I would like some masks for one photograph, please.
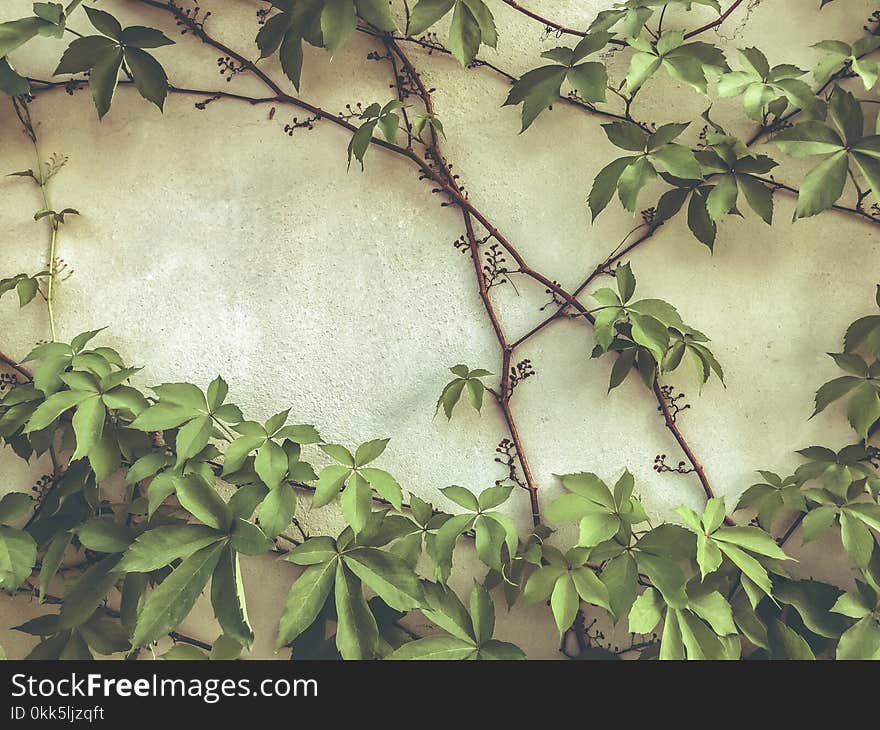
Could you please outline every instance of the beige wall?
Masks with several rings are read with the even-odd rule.
[[[499,371],[499,355],[476,289],[471,263],[451,245],[462,232],[460,215],[443,207],[404,161],[372,148],[364,172],[345,173],[347,134],[327,123],[286,136],[282,128],[298,111],[280,106],[270,122],[267,107],[220,101],[198,112],[191,98],[171,95],[163,116],[128,89],[120,89],[110,114],[99,124],[87,93],[42,95],[32,108],[44,153],[68,153],[71,162],[51,184],[54,202],[83,212],[63,228],[59,253],[76,272],[57,294],[60,337],[108,324],[103,340],[146,368],[138,377],[142,385],[185,378],[204,385],[219,372],[230,382],[232,396],[252,417],[263,418],[283,408],[344,444],[391,435],[383,462],[408,490],[451,510],[436,490],[452,482],[480,490],[502,475],[492,457],[505,429],[490,404],[481,416],[462,407],[449,424],[433,408],[455,362]],[[676,219],[632,257],[640,294],[668,299],[692,325],[707,333],[728,377],[725,389],[714,379],[700,391],[694,372],[685,366],[668,381],[686,392],[691,406],[680,422],[718,491],[732,501],[753,481],[755,468],[790,469],[797,463],[793,450],[817,442],[843,446],[851,436],[839,407],[808,422],[814,389],[836,372],[825,352],[837,350],[845,325],[873,307],[878,239],[874,229],[833,213],[791,225],[792,199],[777,195],[776,223],[768,228],[753,213],[723,221],[713,256]],[[637,223],[614,202],[593,226],[584,202],[595,174],[616,154],[599,127],[600,121],[560,104],[519,137],[519,109],[501,107],[508,85],[486,69],[463,70],[450,58],[413,51],[448,135],[447,150],[474,201],[538,269],[570,289]],[[680,456],[650,394],[634,379],[606,395],[610,359],[589,360],[593,335],[577,322],[560,322],[521,348],[539,373],[517,391],[513,403],[544,505],[559,491],[554,474],[588,469],[612,480],[627,466],[649,511],[669,517],[677,504],[701,505],[704,496],[695,477],[652,472],[654,455]],[[729,51],[752,44],[767,50],[771,61],[811,65],[816,56],[808,45],[824,38],[854,39],[874,4],[865,0],[838,0],[820,14],[802,9],[807,0],[762,0],[744,27],[732,23],[713,39]],[[348,103],[389,100],[388,68],[365,58],[371,42],[357,36],[331,61],[319,50],[308,50],[301,96],[334,112]],[[29,219],[39,206],[34,189],[16,178],[0,181],[0,275],[39,270],[45,261],[45,229]],[[257,633],[256,654],[267,656],[293,567],[268,558],[250,561],[245,581]],[[175,85],[261,94],[260,83],[243,75],[228,84],[217,75],[215,51],[175,34],[180,45],[157,51]],[[517,75],[539,64],[538,52],[565,41],[543,40],[540,27],[492,0],[501,38],[498,50],[484,55]],[[707,100],[661,77],[641,93],[634,114],[659,123],[699,118]],[[523,608],[506,618],[499,602],[500,635],[519,642],[535,657],[556,657],[556,636],[548,610]],[[542,318],[543,288],[519,281],[493,292],[505,327],[517,337]],[[19,314],[12,299],[0,301],[0,347],[19,357],[48,332],[44,313],[35,305]],[[211,1],[210,31],[238,50],[254,55],[254,3]],[[0,105],[0,173],[32,166],[32,151],[6,103]],[[35,603],[0,600],[0,643],[19,656],[30,639],[5,629],[41,610]],[[533,8],[570,24],[583,24],[609,2],[528,0]],[[48,78],[62,45],[48,40],[35,44],[51,61],[27,50],[14,56],[20,69]],[[101,3],[125,21],[174,30],[162,13],[117,0]],[[26,490],[39,470],[0,453],[3,490]],[[719,102],[712,115],[745,133],[737,99]],[[217,634],[205,605],[186,623],[191,633],[212,640]],[[310,513],[305,502],[300,517],[316,532],[338,521],[331,507]],[[526,494],[516,493],[509,511],[525,529],[529,516]],[[29,2],[6,0],[0,21],[26,15]],[[620,80],[626,68],[619,55],[610,60],[610,74]],[[787,164],[778,177],[796,182],[803,168]],[[830,575],[830,565],[811,563],[810,575]],[[281,79],[275,60],[263,67]],[[83,17],[72,26],[87,31]]]

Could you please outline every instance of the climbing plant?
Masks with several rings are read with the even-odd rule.
[[[880,224],[880,128],[869,127],[880,68],[880,12],[853,20],[853,37],[817,43],[814,69],[770,63],[761,48],[742,48],[731,58],[710,40],[716,28],[746,19],[761,0],[627,0],[609,3],[586,28],[568,28],[510,0],[274,0],[255,4],[254,48],[238,52],[214,37],[210,12],[178,0],[35,2],[32,15],[0,23],[0,84],[35,155],[32,169],[11,171],[8,184],[33,184],[42,203],[34,217],[50,232],[47,266],[38,272],[3,272],[0,295],[47,304],[51,336],[20,362],[4,354],[0,439],[24,461],[47,456],[53,468],[30,493],[17,489],[0,498],[0,589],[36,596],[48,610],[15,628],[40,639],[28,658],[73,659],[120,653],[191,659],[234,659],[254,643],[239,557],[279,553],[294,566],[275,644],[297,659],[522,659],[520,647],[495,637],[496,600],[514,611],[526,603],[546,606],[558,627],[563,655],[574,658],[739,659],[880,659],[880,369],[880,313],[865,313],[845,331],[840,352],[830,355],[843,374],[817,388],[814,417],[844,399],[853,443],[802,448],[803,463],[789,476],[766,470],[734,505],[719,497],[677,419],[686,407],[663,378],[687,362],[703,384],[725,376],[697,319],[662,299],[640,297],[630,254],[680,213],[698,243],[712,249],[727,215],[754,215],[770,224],[778,195],[797,196],[796,217],[847,215],[869,226]],[[368,165],[378,153],[400,157],[460,219],[464,233],[455,246],[470,256],[477,286],[499,349],[499,363],[458,363],[439,376],[437,410],[452,420],[463,409],[499,409],[508,433],[496,452],[508,475],[493,485],[445,486],[440,493],[457,507],[449,514],[414,495],[381,465],[388,437],[351,445],[328,443],[313,424],[291,423],[286,409],[261,424],[228,399],[228,383],[165,382],[143,391],[130,381],[139,370],[91,330],[64,342],[57,336],[53,308],[59,286],[70,273],[56,251],[72,208],[52,205],[49,182],[66,166],[64,157],[43,158],[30,109],[36,98],[55,92],[90,93],[100,119],[113,114],[114,99],[130,87],[160,110],[169,94],[195,97],[198,110],[216,102],[285,105],[307,115],[284,128],[332,124],[349,132],[348,164]],[[535,268],[464,189],[446,156],[443,120],[409,53],[413,46],[452,56],[471,73],[498,73],[512,84],[504,104],[521,106],[523,134],[540,135],[541,116],[560,103],[604,120],[604,135],[618,151],[584,191],[591,217],[623,207],[643,221],[571,292]],[[625,463],[617,473],[594,474],[586,453],[582,472],[559,475],[561,494],[549,501],[531,471],[513,406],[516,389],[534,370],[516,351],[536,333],[565,317],[582,323],[595,357],[613,359],[609,391],[633,374],[649,390],[683,457],[675,468],[658,456],[655,471],[694,474],[706,495],[702,514],[683,506],[671,522],[649,515]],[[334,53],[356,33],[367,36],[392,72],[393,96],[335,114],[307,101],[310,68],[304,62],[303,43]],[[481,50],[501,44],[493,12],[521,12],[559,42],[519,78],[480,58]],[[226,79],[245,74],[264,86],[263,96],[174,86],[162,64],[196,42],[213,49]],[[546,288],[553,312],[517,340],[501,325],[492,288],[526,278]],[[638,118],[639,92],[665,75],[704,98],[707,111],[697,123],[672,118],[658,124]],[[793,578],[790,544],[832,533],[840,540],[840,584]],[[336,502],[347,526],[337,535],[311,535],[297,515],[298,496],[316,507]],[[179,626],[206,591],[222,634],[212,643],[183,634]],[[459,595],[447,585],[462,542],[471,541],[481,565],[469,595]],[[38,36],[52,39],[54,76],[39,79],[13,59]],[[712,119],[711,103],[736,96],[754,132],[742,139]],[[814,162],[801,180],[777,181],[773,155],[754,149],[761,140],[782,154]],[[154,27],[122,24],[112,13],[117,6],[177,23],[178,43]],[[515,491],[527,492],[534,529],[520,533],[504,507]],[[611,55],[627,59],[626,77],[614,80],[606,65]],[[405,618],[419,612],[435,629],[417,636]],[[284,78],[275,78],[256,60],[278,55]],[[649,208],[642,208],[651,182],[666,186]],[[836,0],[812,1],[797,12],[815,13]],[[629,641],[603,641],[615,629]]]

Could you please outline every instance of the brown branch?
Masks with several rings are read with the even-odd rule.
[[[696,29],[685,34],[683,39],[687,40],[702,33],[716,28],[722,25],[738,7],[742,4],[743,0],[736,0],[732,4],[719,18]]]
[[[658,381],[656,379],[652,388],[664,418],[665,424],[674,437],[690,463],[699,480],[708,499],[714,498],[716,496],[705,473],[704,468],[682,434],[670,410],[667,399]],[[730,526],[737,524],[729,516],[725,515],[724,523]]]
[[[537,489],[510,404],[511,387],[510,382],[511,357],[514,348],[510,346],[490,297],[479,253],[479,243],[475,234],[470,213],[462,208],[462,215],[480,295],[502,353],[501,386],[496,398],[517,453],[517,458],[522,469],[526,488],[529,494],[533,525],[540,525],[540,512]],[[435,115],[431,93],[424,84],[417,70],[399,44],[386,35],[383,39],[390,56],[399,58],[403,68],[415,86],[428,115]],[[430,147],[438,168],[442,170],[450,187],[462,196],[461,189],[453,176],[440,147],[439,138],[433,126],[429,124],[431,142]],[[396,79],[397,66],[393,65]]]
[[[508,239],[502,235],[486,216],[471,203],[454,181],[444,160],[437,149],[436,168],[409,148],[405,148],[374,136],[371,143],[408,159],[416,165],[425,177],[438,185],[440,190],[450,198],[450,202],[479,222],[491,237],[495,238],[515,260],[521,273],[544,285],[581,313],[592,324],[594,320],[585,307],[572,295],[563,289],[559,285],[528,265],[524,258]],[[259,79],[274,93],[271,97],[251,98],[240,95],[222,93],[218,95],[254,103],[265,103],[271,101],[293,105],[333,124],[354,133],[357,128],[348,121],[283,91],[281,87],[247,58],[210,36],[183,14],[179,8],[171,2],[162,2],[158,0],[133,0],[137,2],[168,12],[188,26],[200,40],[235,60]],[[194,94],[209,96],[218,94],[191,89],[175,88],[176,93]],[[62,88],[54,84],[45,88]],[[521,465],[525,458],[520,451]],[[418,82],[418,74],[414,74],[414,81]],[[677,438],[683,438],[679,431]],[[524,464],[523,471],[527,470]]]
[[[586,32],[567,27],[544,17],[522,6],[513,0],[503,0],[504,3],[518,12],[543,24],[545,27],[550,28],[562,34],[571,35],[581,37],[587,36]]]
[[[27,368],[1,351],[0,352],[0,362],[1,362],[10,368],[14,370],[24,377],[29,381],[33,379],[33,373]]]

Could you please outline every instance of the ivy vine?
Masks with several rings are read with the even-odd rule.
[[[585,28],[569,28],[510,0],[291,0],[255,4],[253,52],[238,52],[212,35],[210,14],[181,0],[128,0],[95,6],[76,0],[67,3],[35,2],[31,16],[0,23],[0,83],[34,152],[34,168],[11,172],[10,184],[33,184],[42,199],[34,218],[49,227],[48,263],[40,272],[3,272],[0,294],[47,304],[51,337],[20,362],[1,353],[0,439],[27,462],[48,455],[53,469],[30,492],[13,491],[0,498],[0,588],[57,607],[15,628],[40,639],[28,658],[79,659],[119,653],[193,659],[235,659],[254,644],[239,556],[276,553],[297,567],[277,631],[276,646],[298,659],[522,659],[521,648],[495,637],[495,603],[548,605],[559,631],[561,653],[573,658],[739,659],[880,659],[880,358],[880,313],[866,314],[849,326],[834,360],[843,374],[817,388],[814,417],[843,399],[854,443],[802,448],[803,463],[789,476],[765,470],[734,506],[718,496],[678,419],[687,406],[663,379],[687,361],[703,384],[725,376],[694,314],[660,299],[640,298],[630,254],[682,211],[695,240],[711,249],[727,215],[754,214],[771,224],[777,195],[797,196],[796,218],[842,214],[872,227],[880,222],[880,127],[866,128],[880,73],[880,11],[853,25],[863,36],[818,43],[814,69],[770,63],[759,48],[743,48],[731,59],[709,38],[722,25],[747,18],[757,0],[627,0],[611,3]],[[508,433],[496,451],[506,476],[475,490],[452,484],[439,491],[459,509],[450,514],[404,490],[407,483],[380,467],[387,437],[349,446],[326,442],[314,425],[291,422],[288,409],[263,422],[250,420],[230,398],[223,377],[202,385],[170,381],[142,391],[130,381],[137,371],[94,330],[64,341],[57,336],[53,303],[69,271],[58,255],[59,238],[76,208],[53,205],[50,184],[67,159],[43,156],[30,112],[36,99],[62,89],[73,95],[87,88],[100,119],[112,114],[114,98],[132,88],[161,110],[169,93],[193,98],[199,111],[218,101],[291,107],[306,115],[284,131],[330,124],[351,134],[347,157],[364,166],[379,152],[402,159],[458,217],[464,233],[455,246],[470,257],[479,294],[498,345],[499,363],[457,364],[438,376],[438,406],[450,420],[464,407],[499,409]],[[643,221],[571,292],[535,268],[468,193],[446,156],[443,119],[409,54],[411,45],[453,57],[471,73],[493,73],[512,85],[503,105],[521,105],[522,133],[540,135],[541,116],[560,103],[605,120],[603,132],[619,153],[584,188],[592,218],[619,204]],[[548,501],[529,464],[514,408],[516,389],[536,371],[516,351],[536,333],[564,318],[581,322],[595,343],[592,357],[613,359],[609,391],[633,374],[649,390],[683,457],[673,468],[658,454],[655,471],[695,475],[707,498],[702,514],[683,507],[672,522],[647,514],[632,474],[560,474],[561,495]],[[310,86],[303,43],[335,53],[356,33],[368,36],[392,73],[394,96],[333,114],[298,95]],[[181,34],[214,50],[224,79],[246,74],[264,87],[263,96],[175,86],[161,64],[183,50],[158,28],[122,25],[110,11],[119,4],[176,24]],[[492,10],[524,14],[562,44],[543,53],[535,68],[517,78],[478,54],[501,43]],[[702,123],[672,118],[659,126],[636,115],[640,91],[665,74],[707,99]],[[520,278],[544,287],[552,313],[517,339],[503,327],[490,290]],[[787,546],[795,534],[805,542],[836,533],[846,559],[840,585],[792,577]],[[39,79],[15,63],[19,49],[40,36],[62,43],[52,79]],[[297,515],[304,494],[315,508],[336,502],[347,525],[339,535],[311,535]],[[180,625],[206,590],[222,634],[210,643],[181,633]],[[447,586],[461,541],[471,541],[483,566],[468,597]],[[754,131],[744,140],[712,120],[714,97],[738,97]],[[773,177],[777,162],[759,141],[791,157],[816,158],[798,185]],[[534,530],[520,535],[505,508],[513,495],[527,493]],[[627,59],[626,77],[614,80],[606,64],[609,50]],[[436,628],[420,636],[406,626],[410,612],[418,612]],[[651,208],[639,208],[649,182],[667,186]],[[277,54],[285,79],[275,79],[258,61]],[[604,638],[617,624],[629,631],[629,644]],[[568,522],[578,526],[573,545],[555,530]],[[806,14],[845,0],[822,0],[798,11]]]

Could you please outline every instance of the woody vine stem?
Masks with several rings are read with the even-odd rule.
[[[390,66],[395,100],[336,114],[290,92],[257,61],[218,40],[206,27],[206,16],[173,0],[127,0],[128,4],[169,14],[184,33],[222,54],[217,63],[228,80],[245,73],[264,85],[263,96],[172,85],[148,50],[172,43],[160,31],[142,26],[123,27],[111,14],[83,5],[98,35],[85,37],[65,24],[82,2],[35,4],[35,17],[0,25],[0,88],[8,93],[35,153],[36,168],[14,174],[37,183],[50,232],[48,269],[0,281],[0,295],[15,289],[23,306],[39,292],[47,304],[51,342],[38,346],[25,365],[0,352],[0,360],[18,374],[1,380],[0,435],[22,457],[47,452],[53,464],[22,532],[8,526],[9,516],[31,508],[20,497],[0,502],[0,537],[34,560],[0,573],[0,582],[62,606],[59,616],[18,627],[43,638],[35,654],[82,655],[105,617],[125,625],[120,644],[134,653],[166,636],[222,659],[252,644],[237,556],[276,552],[306,569],[290,589],[276,645],[321,654],[325,621],[336,622],[335,648],[343,658],[430,658],[521,658],[518,647],[493,639],[487,587],[503,584],[508,600],[550,601],[566,656],[571,637],[582,654],[605,639],[582,605],[602,607],[617,621],[628,615],[632,641],[607,648],[610,655],[659,651],[660,658],[738,658],[739,634],[774,657],[804,658],[822,643],[804,639],[786,623],[788,609],[759,608],[764,596],[802,610],[803,593],[856,624],[804,621],[816,635],[839,639],[838,659],[880,651],[880,548],[872,531],[880,530],[878,450],[869,443],[880,427],[880,317],[865,317],[852,324],[834,361],[847,373],[817,391],[816,413],[844,396],[859,442],[836,452],[818,446],[799,451],[809,462],[785,479],[769,471],[729,509],[678,420],[688,405],[662,378],[689,355],[703,380],[724,376],[702,333],[685,324],[675,307],[659,299],[632,300],[637,283],[628,259],[682,209],[695,239],[712,249],[719,220],[747,205],[769,225],[775,193],[797,198],[796,218],[827,211],[873,227],[880,223],[876,192],[880,186],[880,133],[865,135],[862,102],[840,84],[857,79],[872,91],[880,72],[871,56],[880,46],[876,12],[855,44],[826,41],[814,88],[799,79],[806,72],[788,64],[772,67],[759,49],[741,49],[742,71],[731,71],[720,49],[696,39],[750,14],[758,2],[627,2],[602,11],[587,30],[571,28],[512,0],[501,0],[508,9],[540,24],[548,37],[572,36],[578,45],[541,54],[550,63],[518,77],[476,55],[481,45],[494,46],[498,39],[491,13],[481,0],[427,0],[405,5],[406,33],[398,32],[384,0],[279,0],[258,12],[262,58],[278,53],[284,73],[298,90],[303,40],[334,50],[354,31],[369,37],[377,49],[368,56]],[[28,106],[36,96],[88,87],[102,118],[118,85],[162,107],[166,93],[194,97],[200,111],[221,100],[305,111],[285,132],[326,122],[350,133],[349,164],[372,147],[403,160],[460,219],[464,234],[454,245],[468,254],[482,307],[494,334],[500,371],[497,389],[482,383],[492,372],[457,365],[437,404],[449,417],[464,392],[478,410],[488,392],[508,432],[496,451],[507,476],[478,496],[454,485],[442,493],[468,512],[450,516],[413,496],[408,506],[394,477],[370,464],[383,453],[388,439],[369,440],[353,450],[323,441],[314,426],[287,425],[287,410],[261,424],[244,419],[220,377],[204,392],[189,384],[164,384],[147,397],[127,384],[133,372],[111,348],[85,349],[97,332],[83,333],[67,344],[57,341],[54,299],[65,266],[57,254],[60,229],[75,209],[54,210],[48,184],[66,160],[42,157]],[[522,105],[523,131],[556,103],[602,119],[613,146],[636,154],[614,160],[597,175],[587,201],[594,219],[616,195],[635,214],[640,189],[659,176],[670,187],[634,228],[570,290],[537,268],[469,191],[445,151],[446,136],[431,89],[408,51],[448,54],[511,85],[507,105]],[[674,465],[658,454],[654,471],[696,476],[707,502],[703,515],[680,508],[686,526],[651,524],[627,470],[612,489],[591,472],[562,475],[564,494],[548,504],[532,468],[517,413],[516,390],[534,371],[520,349],[546,328],[565,319],[590,327],[597,343],[593,355],[612,354],[611,389],[632,374],[644,382],[683,458]],[[756,129],[742,142],[716,123],[708,110],[697,150],[675,142],[688,125],[640,120],[633,111],[644,81],[660,70],[706,95],[708,71],[717,75],[719,96],[740,97]],[[843,547],[865,579],[858,595],[790,580],[782,548],[799,528],[809,540],[838,524]],[[472,594],[469,619],[446,636],[421,638],[398,621],[414,607],[446,629],[468,612],[447,586],[456,539],[474,536],[477,555],[490,572]],[[551,312],[524,334],[506,329],[492,289],[519,276],[546,290]],[[76,37],[55,72],[65,81],[18,76],[5,55],[36,34]],[[310,536],[295,517],[296,491],[310,491],[314,508],[338,500],[348,526],[337,538]],[[792,156],[828,155],[797,187],[769,174],[776,163],[753,147],[767,138]],[[224,633],[213,645],[176,630],[210,578],[214,613]],[[121,467],[143,513],[128,512],[122,525],[112,519],[113,503],[102,503],[98,485]],[[527,492],[534,532],[521,540],[509,517],[495,510],[515,489]],[[604,48],[633,53],[625,81],[610,85],[604,64],[583,60]],[[670,30],[672,5],[712,7],[718,17],[690,30]],[[185,512],[174,550],[150,520],[159,508]],[[565,553],[546,542],[552,523],[580,522],[579,542]],[[62,599],[47,591],[54,575],[83,570],[90,577]],[[317,445],[333,462],[318,474],[302,458],[302,446]],[[426,29],[452,10],[449,48]],[[437,583],[421,578],[414,569],[423,548],[433,559]],[[773,538],[774,519],[782,508],[796,512],[779,538]],[[617,286],[590,292],[599,305],[589,307],[579,298],[605,276]],[[74,481],[64,491],[75,514],[64,523],[57,487]],[[103,597],[123,580],[121,608],[109,609]],[[60,567],[70,543],[85,554],[81,563]],[[758,514],[748,525],[734,521],[733,511],[753,506]],[[212,487],[218,476],[237,488],[226,501]],[[381,606],[366,605],[361,583],[373,589]],[[65,469],[59,454],[72,439],[76,449]],[[104,587],[100,595],[77,595],[82,584]],[[843,202],[850,184],[855,202]]]

